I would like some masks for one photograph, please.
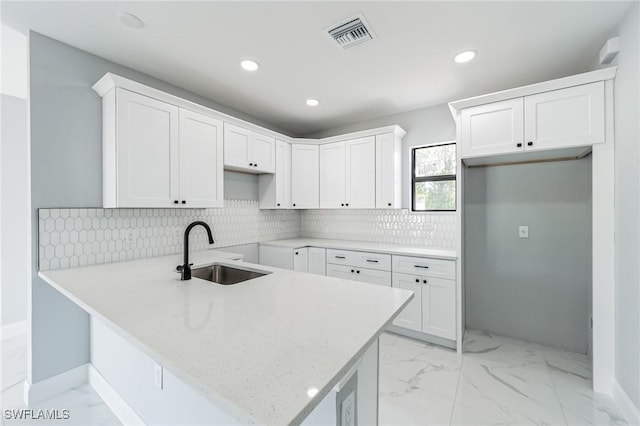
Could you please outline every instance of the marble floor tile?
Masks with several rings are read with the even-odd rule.
[[[458,355],[455,351],[403,337],[398,337],[393,347],[380,362],[380,376],[394,380],[396,384],[401,385],[408,389],[417,389],[441,396],[454,401],[462,364],[462,356]]]
[[[47,425],[51,424],[60,425],[95,426],[99,426],[122,425],[117,418],[106,405],[89,384],[86,384],[72,389],[29,408],[36,412],[39,410],[68,410],[69,414],[69,419],[53,420],[47,420],[43,419],[33,420],[5,420],[5,425]]]
[[[537,363],[544,362],[544,346],[533,343],[526,342],[481,331],[471,330],[466,330],[463,341],[464,358],[476,359],[481,360],[486,363],[492,363],[500,365],[525,365],[529,363]]]
[[[387,376],[380,376],[379,425],[397,426],[414,425],[446,425],[450,424],[454,401],[443,397],[437,394],[426,391],[420,387],[409,384],[402,380],[391,378]]]

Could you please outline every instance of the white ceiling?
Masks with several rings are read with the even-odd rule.
[[[241,2],[188,2],[2,1],[2,20],[19,29],[30,29],[187,89],[254,116],[297,135],[301,135],[361,120],[418,108],[586,71],[632,3],[611,1],[529,2],[405,2],[389,1],[367,2]],[[378,38],[343,52],[320,30],[361,11]],[[114,17],[119,10],[140,16],[146,25],[141,31],[121,26]],[[455,53],[468,48],[478,50],[477,58],[471,63],[457,66],[452,59]],[[238,67],[242,58],[255,58],[262,65],[258,73],[248,73]],[[306,107],[305,100],[310,97],[318,98],[322,104],[314,108]]]

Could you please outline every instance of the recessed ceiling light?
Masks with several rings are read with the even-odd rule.
[[[306,100],[306,104],[309,106],[317,106],[319,105],[319,101],[316,99],[315,99],[311,98],[313,99],[308,99]]]
[[[253,60],[247,60],[242,60],[240,64],[242,68],[248,71],[254,71],[258,70],[259,66],[258,62],[257,62]]]
[[[465,63],[471,61],[476,56],[476,52],[473,50],[467,50],[459,53],[455,55],[454,60],[457,63]]]
[[[144,27],[144,22],[138,17],[130,13],[124,12],[117,12],[116,15],[117,19],[121,24],[130,28],[136,29],[140,29]]]

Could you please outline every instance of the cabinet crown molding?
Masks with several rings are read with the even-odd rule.
[[[465,108],[502,101],[519,97],[523,97],[532,95],[600,81],[613,80],[616,74],[617,68],[615,66],[594,71],[561,78],[492,93],[450,102],[449,106],[454,119],[459,111]]]
[[[396,136],[402,138],[408,133],[398,125],[387,126],[317,139],[307,138],[297,138],[282,134],[255,124],[201,105],[118,75],[108,72],[91,87],[101,98],[116,88],[121,88],[187,109],[214,117],[227,123],[233,124],[289,143],[318,145],[345,140],[388,133],[392,133]]]

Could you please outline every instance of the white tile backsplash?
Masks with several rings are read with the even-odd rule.
[[[183,252],[183,236],[186,226],[193,221],[202,220],[210,225],[215,243],[211,247],[208,243],[205,230],[201,227],[194,228],[190,237],[190,250],[197,250],[213,247],[224,247],[270,240],[292,238],[300,235],[300,216],[296,210],[259,210],[257,200],[225,200],[225,207],[220,209],[39,209],[39,270],[48,270],[105,263],[179,253]]]
[[[306,210],[301,212],[301,236],[305,237],[362,241],[423,246],[452,249],[456,249],[456,213],[428,213],[410,214],[408,209],[396,210],[368,210],[364,209],[354,210]]]
[[[208,245],[205,229],[198,227],[193,229],[190,240],[190,250],[197,250],[213,247],[223,247],[297,237],[304,237],[379,242],[440,248],[456,248],[456,214],[411,214],[406,210],[259,210],[257,200],[225,200],[225,208],[218,209],[39,209],[39,270],[49,270],[106,263],[179,253],[183,252],[183,233],[188,224],[197,220],[205,221],[211,227],[215,242],[213,246]]]

